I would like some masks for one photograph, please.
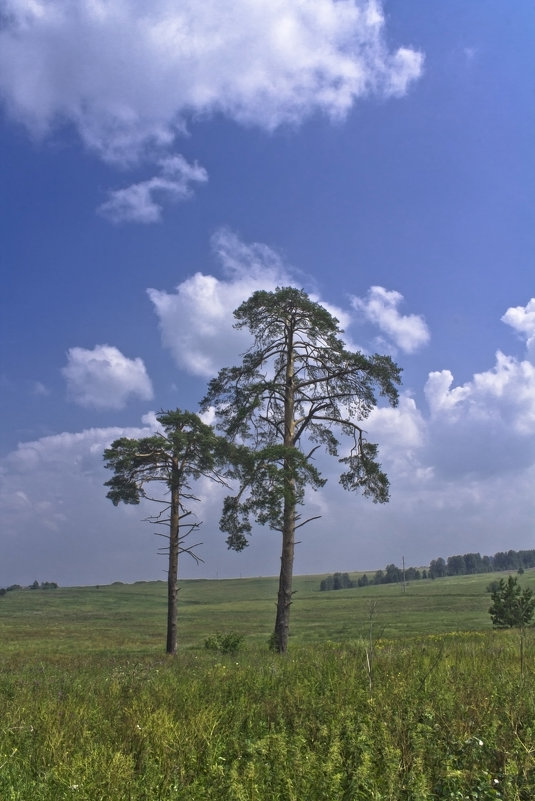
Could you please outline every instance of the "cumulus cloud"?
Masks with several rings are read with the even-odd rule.
[[[331,472],[328,485],[322,493],[336,520],[336,530],[344,531],[345,539],[331,537],[330,555],[339,554],[339,569],[349,562],[372,568],[394,561],[399,564],[403,553],[408,562],[416,563],[424,553],[427,559],[472,551],[490,554],[508,547],[531,547],[535,501],[533,482],[535,478],[535,367],[529,361],[517,359],[498,351],[493,367],[475,374],[467,383],[456,386],[450,370],[430,372],[425,388],[428,409],[420,409],[413,398],[402,393],[398,409],[380,408],[373,411],[366,423],[368,438],[379,443],[379,457],[391,483],[391,500],[387,506],[378,509],[358,498],[333,501],[331,485],[337,481],[336,472]],[[529,318],[531,303],[505,315],[528,340],[532,330]],[[319,549],[322,533],[311,537]]]
[[[373,410],[366,422],[367,437],[370,441],[380,443],[381,459],[387,461],[389,465],[389,472],[394,471],[397,483],[403,478],[404,484],[408,478],[412,484],[416,475],[419,480],[429,475],[429,467],[423,463],[421,455],[427,439],[427,424],[414,399],[402,392],[397,408],[379,407]]]
[[[110,191],[107,199],[98,209],[100,214],[115,223],[129,222],[152,223],[160,221],[162,212],[162,200],[174,202],[188,199],[192,195],[191,184],[207,182],[208,178],[206,170],[197,164],[191,165],[180,155],[170,157],[161,159],[159,163],[161,170],[160,174],[142,182],[136,183],[122,189]]]
[[[454,377],[448,369],[430,373],[425,388],[425,393],[429,407],[433,463],[446,475],[493,475],[525,468],[535,461],[535,366],[526,360],[521,361],[497,351],[495,367],[473,376],[472,380],[460,386],[453,386]]]
[[[35,579],[74,583],[121,580],[124,574],[131,579],[147,576],[140,560],[151,566],[154,547],[141,520],[140,509],[127,508],[122,514],[115,514],[112,505],[105,497],[104,481],[110,477],[103,467],[103,450],[121,436],[135,437],[150,436],[155,430],[152,419],[145,417],[142,426],[127,428],[93,428],[74,433],[66,432],[19,444],[16,449],[0,460],[0,512],[3,522],[3,558],[0,570],[0,586],[15,582],[29,582]],[[152,566],[152,578],[160,577]]]
[[[73,401],[84,407],[92,407],[98,409],[123,409],[131,395],[144,400],[150,400],[153,396],[152,385],[141,358],[130,359],[124,356],[117,348],[107,345],[97,345],[92,350],[76,347],[69,349],[67,356],[67,364],[61,371],[67,383],[68,394]]]
[[[384,96],[402,96],[422,72],[423,54],[405,46],[390,52],[385,39],[385,20],[379,0],[310,0],[289,4],[281,0],[231,0],[222,4],[216,0],[154,0],[149,5],[141,0],[106,2],[100,0],[3,0],[0,39],[0,94],[10,115],[41,135],[66,122],[74,125],[85,145],[109,161],[130,161],[148,150],[167,149],[191,118],[221,113],[238,122],[271,130],[284,123],[297,124],[318,111],[334,119],[344,118],[357,99],[372,94]]]
[[[516,543],[516,547],[530,547],[535,509],[535,496],[532,490],[535,473],[535,367],[529,361],[517,359],[498,351],[493,367],[475,374],[465,383],[456,386],[450,370],[431,372],[425,386],[427,409],[419,408],[413,398],[402,393],[397,409],[380,408],[373,411],[366,423],[368,438],[379,443],[379,457],[391,481],[391,502],[380,510],[355,498],[352,505],[344,499],[336,503],[337,528],[349,535],[344,544],[333,539],[333,553],[340,552],[340,565],[354,553],[356,562],[362,566],[362,552],[377,555],[367,563],[372,567],[401,559],[403,553],[408,560],[418,560],[420,553],[428,558],[473,550],[490,554]],[[508,322],[515,321],[519,332],[528,339],[531,333],[529,315],[531,303],[505,315]],[[350,534],[354,531],[358,545],[352,547]],[[331,472],[329,484],[336,482],[336,472]],[[328,486],[323,492],[332,499]]]
[[[390,291],[380,286],[371,286],[365,299],[354,296],[351,300],[353,308],[358,312],[362,313],[365,319],[375,325],[398,347],[406,353],[411,353],[428,343],[430,336],[426,323],[422,316],[413,314],[409,315],[401,315],[398,310],[399,305],[403,302],[403,297],[398,291]]]
[[[526,343],[528,357],[532,363],[535,363],[535,298],[532,298],[525,307],[520,306],[514,307],[510,307],[502,317],[502,321],[509,325],[521,336],[525,339]]]
[[[453,376],[449,370],[430,373],[425,389],[432,417],[458,422],[462,419],[472,421],[501,421],[510,431],[530,435],[535,434],[535,367],[529,361],[520,361],[499,351],[496,355],[496,364],[492,369],[474,375],[473,379],[460,387],[451,387]]]
[[[44,467],[52,472],[65,466],[87,468],[94,467],[101,458],[103,450],[110,445],[112,441],[122,436],[133,437],[150,436],[156,429],[155,417],[147,415],[143,418],[144,426],[125,428],[119,427],[93,428],[78,432],[65,432],[22,443],[4,459],[4,466],[8,465],[21,476],[30,473],[38,467]],[[21,488],[17,493],[24,495],[25,501],[31,504],[28,493],[32,491],[28,487],[24,492]]]
[[[158,317],[164,346],[170,350],[178,366],[195,375],[211,378],[223,365],[234,362],[248,346],[248,334],[233,329],[233,311],[257,289],[272,290],[279,285],[294,284],[288,269],[279,255],[266,245],[259,243],[245,244],[231,231],[223,228],[212,237],[212,247],[221,265],[223,273],[222,279],[198,272],[178,285],[174,293],[153,289],[147,290]]]

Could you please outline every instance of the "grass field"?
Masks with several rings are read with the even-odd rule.
[[[296,577],[289,656],[281,658],[266,650],[275,612],[276,580],[271,578],[180,582],[180,654],[174,659],[165,657],[166,586],[162,583],[16,591],[0,597],[0,801],[53,801],[77,798],[86,801],[216,801],[434,801],[440,799],[528,801],[535,799],[535,645],[532,631],[526,637],[524,673],[520,669],[518,633],[491,631],[486,585],[501,574],[417,581],[406,588],[388,585],[320,593],[321,576]],[[233,631],[245,634],[244,650],[232,655],[205,650],[204,641],[211,633]],[[520,585],[535,588],[535,571],[526,571]],[[373,607],[373,628],[370,642],[370,611]]]
[[[4,655],[24,648],[44,654],[51,648],[55,653],[120,652],[151,654],[159,652],[165,642],[166,607],[166,586],[163,581],[129,585],[117,584],[99,587],[65,588],[11,592],[0,598],[0,638]],[[297,576],[294,582],[295,595],[292,611],[291,644],[352,640],[368,634],[371,603],[375,604],[374,623],[376,634],[389,638],[404,636],[490,629],[488,583],[504,574],[479,575],[415,581],[403,592],[401,585],[393,584],[326,592],[319,592],[321,576]],[[220,581],[201,580],[181,581],[179,596],[179,644],[182,649],[203,648],[205,638],[212,632],[234,630],[245,635],[248,645],[262,645],[268,641],[274,622],[277,582],[275,578],[246,578]],[[535,571],[528,571],[521,577],[521,585],[535,588]]]

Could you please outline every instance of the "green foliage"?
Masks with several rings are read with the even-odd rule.
[[[442,578],[447,575],[446,562],[441,556],[437,559],[431,561],[430,565],[429,574],[431,579],[438,578]]]
[[[244,636],[243,634],[236,632],[229,632],[225,633],[218,633],[208,636],[205,641],[205,648],[210,650],[228,654],[234,654],[243,648]]]
[[[283,526],[284,508],[285,499],[292,504],[302,504],[307,486],[317,489],[323,486],[325,482],[313,464],[297,449],[280,445],[273,445],[257,451],[248,451],[244,448],[236,450],[240,457],[236,471],[243,487],[237,496],[227,496],[224,501],[220,527],[227,535],[227,545],[231,550],[242,551],[248,544],[248,537],[252,529],[251,518],[261,525],[266,525],[275,530],[281,530]],[[293,476],[292,484],[288,483],[288,471]]]
[[[357,582],[352,580],[347,572],[343,573],[338,572],[326,577],[320,583],[320,591],[326,591],[344,589],[353,588],[351,587],[357,586]]]
[[[533,593],[529,588],[521,589],[515,577],[509,576],[507,580],[500,579],[498,587],[492,591],[492,603],[489,611],[494,627],[499,628],[523,628],[531,622],[535,609],[535,599]]]
[[[533,672],[522,679],[515,668],[516,649],[508,631],[376,642],[373,692],[369,688],[365,668],[365,644],[357,640],[343,644],[327,642],[310,647],[297,647],[291,658],[282,660],[258,650],[243,651],[238,663],[205,649],[181,653],[176,660],[126,653],[118,658],[105,653],[91,658],[30,655],[25,648],[0,662],[0,798],[12,801],[99,801],[221,801],[444,801],[532,801],[534,796],[535,696],[531,691]],[[530,642],[528,663],[534,665],[534,645]]]
[[[173,411],[161,412],[156,416],[163,432],[150,437],[134,439],[123,437],[115,441],[104,453],[105,467],[114,471],[114,476],[104,484],[109,488],[107,496],[116,507],[120,502],[127,504],[139,504],[142,498],[148,498],[147,487],[153,483],[162,483],[167,491],[171,491],[174,485],[178,484],[185,499],[195,500],[194,496],[189,495],[190,487],[188,482],[206,476],[213,477],[228,457],[228,446],[226,441],[216,436],[212,428],[204,423],[193,413],[178,409]],[[175,462],[179,469],[173,472],[172,467]]]
[[[441,557],[430,562],[430,578],[458,575],[471,574],[499,571],[509,571],[514,570],[520,572],[535,566],[535,549],[515,551],[511,549],[506,552],[497,552],[492,556],[482,555],[478,553],[468,553],[449,556],[447,562]]]
[[[386,584],[407,582],[427,578],[427,572],[419,570],[413,567],[408,567],[404,569],[400,568],[393,564],[388,564],[384,570],[377,570],[372,580],[365,574],[359,576],[358,579],[351,579],[348,573],[335,573],[321,580],[320,585],[320,590],[324,591],[344,589],[348,589],[356,587],[366,587],[372,584]]]
[[[55,582],[49,582],[47,581],[39,583],[36,579],[32,584],[25,589],[36,590],[49,590],[58,588],[58,584]],[[11,585],[6,588],[0,588],[0,596],[1,596],[8,592],[17,590],[21,590],[24,588],[20,585],[16,584],[15,585]]]
[[[246,545],[251,528],[249,517],[278,530],[283,528],[284,501],[298,506],[303,502],[305,486],[320,487],[325,483],[311,461],[312,453],[320,446],[336,457],[340,443],[334,433],[336,428],[354,444],[348,455],[338,460],[348,468],[339,479],[346,489],[359,489],[377,501],[384,502],[388,497],[388,481],[376,460],[376,446],[364,440],[358,422],[364,420],[377,403],[376,391],[396,405],[400,370],[387,356],[368,356],[346,350],[341,338],[337,320],[301,290],[286,286],[273,292],[257,291],[234,312],[237,328],[248,328],[255,341],[238,367],[223,368],[210,385],[202,407],[216,406],[220,426],[229,438],[240,438],[253,444],[253,452],[241,465],[242,491],[226,503],[221,528],[228,533],[228,546],[240,550]]]

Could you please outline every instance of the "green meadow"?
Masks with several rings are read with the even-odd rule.
[[[323,576],[296,576],[289,655],[282,657],[267,650],[275,613],[276,578],[180,581],[179,653],[176,658],[165,657],[166,585],[162,582],[10,592],[0,598],[0,801],[79,799],[86,801],[165,801],[169,799],[251,801],[433,801],[437,799],[502,799],[524,801],[535,799],[535,637],[527,631],[521,670],[519,633],[491,630],[487,585],[504,573],[415,581],[405,588],[393,584],[326,592],[318,590]],[[205,649],[208,636],[233,632],[244,636],[236,654]],[[521,585],[535,589],[535,570],[519,577]]]

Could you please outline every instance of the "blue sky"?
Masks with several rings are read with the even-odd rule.
[[[141,436],[153,430],[155,410],[180,407],[196,410],[210,377],[222,366],[236,362],[248,341],[232,332],[232,310],[255,290],[289,283],[303,288],[338,316],[353,347],[392,354],[405,371],[399,409],[380,409],[369,419],[369,436],[378,442],[391,483],[391,503],[380,507],[344,492],[337,484],[336,463],[322,462],[328,485],[309,499],[310,511],[323,517],[303,530],[296,558],[296,572],[374,569],[391,562],[421,565],[441,555],[534,547],[535,519],[535,7],[528,0],[361,2],[354,0],[229,0],[225,3],[157,0],[150,5],[131,0],[50,0],[0,0],[0,194],[2,229],[0,520],[0,585],[50,579],[65,585],[162,578],[166,567],[141,508],[114,508],[105,496],[101,450],[119,435]],[[279,554],[278,536],[260,528],[243,554],[228,553],[217,527],[220,499],[211,487],[200,487],[204,565],[182,563],[184,577],[277,574]]]

